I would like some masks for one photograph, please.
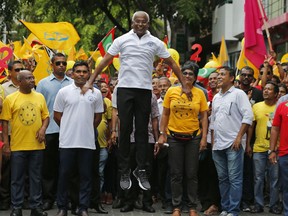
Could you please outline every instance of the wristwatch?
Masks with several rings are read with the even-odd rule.
[[[164,135],[165,133],[162,131],[159,132],[160,135]]]
[[[272,152],[277,152],[274,150],[270,150],[269,148],[268,153],[269,156]]]

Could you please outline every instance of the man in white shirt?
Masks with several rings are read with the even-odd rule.
[[[133,129],[133,117],[135,117],[135,126],[136,130],[135,135],[136,145],[136,154],[137,168],[132,172],[138,181],[141,188],[147,190],[151,188],[147,177],[146,170],[148,147],[148,123],[151,110],[152,82],[153,63],[155,55],[164,59],[176,75],[183,86],[183,92],[191,99],[192,95],[190,90],[184,82],[184,78],[179,67],[172,58],[162,42],[157,38],[151,35],[148,30],[149,26],[149,15],[143,11],[136,11],[132,18],[132,30],[125,34],[115,39],[108,51],[91,76],[87,84],[81,91],[85,92],[91,87],[94,80],[97,76],[113,59],[113,57],[120,53],[120,68],[118,77],[119,81],[118,84],[117,101],[118,115],[121,123],[120,128],[119,153],[119,171],[121,174],[120,185],[123,190],[129,189],[132,184],[130,177],[131,171],[129,167],[130,135]]]
[[[54,121],[60,126],[59,141],[59,163],[60,161],[57,198],[57,205],[59,210],[56,216],[67,216],[68,201],[67,198],[67,186],[69,177],[75,167],[80,175],[79,190],[79,207],[78,216],[88,216],[88,212],[87,210],[89,207],[92,188],[92,174],[94,149],[96,149],[95,142],[95,130],[99,124],[102,118],[102,114],[104,110],[101,92],[95,88],[86,92],[86,94],[81,94],[81,89],[90,75],[89,68],[87,62],[76,62],[73,67],[72,76],[75,82],[61,89],[60,89],[56,97],[54,105]]]

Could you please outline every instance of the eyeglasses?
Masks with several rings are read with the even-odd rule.
[[[243,73],[239,76],[251,78],[254,76],[251,74],[247,74]]]
[[[24,70],[24,68],[17,68],[13,70],[16,72],[21,72],[19,71]]]
[[[63,66],[67,66],[67,62],[65,61],[59,61],[55,62],[56,67],[57,66],[60,66],[62,63]]]
[[[194,73],[192,72],[188,72],[184,71],[183,74],[185,76],[189,75],[190,76],[194,76]]]
[[[267,72],[267,75],[271,75],[271,72]],[[260,75],[263,75],[263,72],[261,70]]]

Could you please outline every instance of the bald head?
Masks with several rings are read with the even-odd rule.
[[[17,78],[17,80],[20,81],[24,79],[26,77],[30,75],[33,75],[31,74],[33,73],[28,70],[22,70],[18,73]]]

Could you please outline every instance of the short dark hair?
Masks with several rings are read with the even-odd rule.
[[[266,84],[266,85],[269,84],[273,85],[274,87],[274,91],[275,93],[279,93],[279,88],[277,83],[270,81],[269,80]]]
[[[280,83],[278,85],[279,89],[280,89],[280,87],[284,88],[286,93],[286,95],[288,90],[286,84],[284,83]],[[280,91],[281,90],[279,90],[279,91]]]
[[[64,54],[60,53],[55,53],[52,58],[51,61],[53,64],[54,62],[56,57],[62,57],[66,58],[66,56]]]
[[[72,71],[75,72],[75,68],[79,66],[86,66],[89,72],[89,66],[87,61],[78,61],[74,63],[76,64],[73,65]]]
[[[244,66],[240,71],[241,74],[243,69],[253,72],[252,73],[254,76],[254,72],[253,68],[252,68],[248,66]]]
[[[11,62],[8,64],[8,70],[11,71],[14,65],[17,64],[22,64],[23,66],[23,64],[20,60],[16,60]]]
[[[275,80],[277,84],[281,83],[281,82],[280,78],[276,75],[272,75],[272,79],[276,79]]]
[[[235,70],[232,68],[228,66],[223,66],[217,69],[221,70],[219,69],[224,69],[224,70],[229,72],[229,76],[232,77],[233,76],[235,80],[236,75],[235,77]]]
[[[181,70],[182,72],[186,70],[187,69],[188,69],[192,70],[194,74],[195,80],[196,82],[198,75],[199,71],[199,67],[195,62],[191,61],[186,61],[181,68]]]

